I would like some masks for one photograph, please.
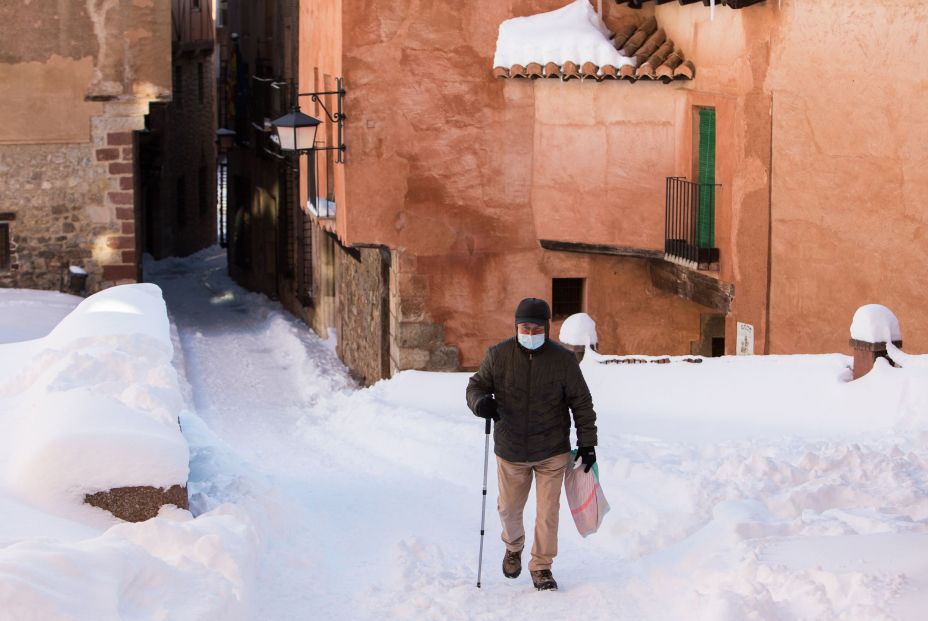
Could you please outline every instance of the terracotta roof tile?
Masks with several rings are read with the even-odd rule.
[[[568,61],[561,66],[551,61],[542,66],[537,61],[524,66],[516,64],[509,67],[495,67],[492,75],[497,78],[558,78],[565,81],[573,79],[618,80],[635,81],[640,79],[657,80],[668,83],[674,80],[690,80],[695,76],[695,67],[692,61],[686,60],[683,53],[658,25],[653,15],[637,26],[620,27],[613,41],[620,54],[636,60],[636,66],[624,65],[618,68],[612,65],[597,66],[591,61],[582,62],[582,67],[574,62]]]
[[[733,9],[739,9],[764,2],[766,0],[716,0],[716,6],[727,6]],[[641,8],[643,4],[651,0],[616,0],[616,4],[627,4],[632,8]],[[679,5],[684,5],[693,4],[701,1],[704,5],[709,6],[708,0],[678,0]],[[671,0],[653,0],[658,4],[664,4]]]
[[[691,60],[686,60],[674,70],[673,75],[674,79],[684,79],[691,80],[695,75],[695,67]]]
[[[548,62],[544,68],[544,74],[546,78],[561,78],[561,73],[560,66],[553,62]]]
[[[619,27],[612,42],[617,49],[621,49],[632,35],[637,31],[637,24],[631,23]]]
[[[637,28],[635,32],[625,43],[619,51],[620,54],[627,57],[632,57],[651,35],[657,31],[657,24],[656,19],[652,16],[647,19]]]
[[[616,68],[612,65],[605,65],[600,68],[600,79],[618,79],[618,73]]]
[[[579,68],[574,62],[570,61],[566,61],[561,68],[561,76],[563,80],[577,79],[580,78]]]

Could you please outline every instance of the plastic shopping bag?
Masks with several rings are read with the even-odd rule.
[[[599,482],[598,465],[594,463],[589,472],[585,472],[582,463],[573,461],[578,451],[574,449],[571,453],[571,461],[568,465],[565,480],[565,488],[568,504],[575,523],[580,534],[584,537],[596,532],[599,528],[605,515],[611,508],[606,500]]]

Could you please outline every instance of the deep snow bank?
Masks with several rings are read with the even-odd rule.
[[[84,494],[128,486],[166,487],[187,482],[189,454],[177,420],[184,406],[172,360],[173,352],[165,306],[158,287],[144,284],[111,288],[86,299],[45,337],[31,341],[0,345],[0,429],[0,484],[38,505],[81,504]]]
[[[193,411],[190,393],[176,350],[160,288],[145,284],[111,288],[82,301],[46,292],[7,290],[0,297],[0,621],[158,619],[201,621],[246,619],[258,543],[250,518],[241,507],[200,499],[211,510],[195,518],[187,511],[165,506],[158,517],[139,524],[124,523],[103,511],[81,503],[84,493],[128,485],[168,486],[188,481],[188,449],[177,423],[179,415],[192,434],[193,453],[220,451],[215,447],[202,448],[202,423]],[[220,474],[203,465],[196,477],[215,480]]]

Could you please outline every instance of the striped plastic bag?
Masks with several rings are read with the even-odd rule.
[[[571,461],[568,466],[565,478],[565,488],[568,504],[576,526],[580,534],[584,537],[596,532],[599,528],[605,515],[610,509],[609,505],[605,498],[599,481],[598,464],[594,463],[589,473],[584,471],[583,462],[575,461],[577,449],[571,451]]]

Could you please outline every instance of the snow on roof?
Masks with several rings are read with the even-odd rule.
[[[550,12],[506,20],[500,25],[493,67],[508,67],[533,63],[545,64],[551,62],[560,65],[572,61],[579,66],[586,62],[592,62],[598,66],[611,65],[617,68],[626,65],[634,65],[634,60],[619,54],[609,39],[611,34],[588,0],[576,0],[561,8]]]
[[[869,304],[861,307],[856,311],[852,321],[851,330],[851,339],[872,343],[882,343],[901,340],[901,332],[898,320],[892,311],[885,306],[877,304]]]
[[[597,338],[595,321],[586,313],[578,313],[572,315],[565,319],[561,327],[558,340],[562,343],[575,346],[597,345],[598,341]]]

